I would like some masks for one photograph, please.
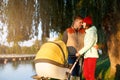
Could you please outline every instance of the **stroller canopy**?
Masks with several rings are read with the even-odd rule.
[[[35,59],[35,63],[42,62],[46,62],[54,64],[58,66],[64,66],[65,62],[66,63],[68,56],[68,54],[66,46],[63,41],[59,40],[56,41],[50,42],[48,42],[43,44],[40,49],[36,55]]]

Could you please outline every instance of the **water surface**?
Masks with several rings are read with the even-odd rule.
[[[35,72],[34,65],[32,61],[21,61],[17,62],[11,62],[4,64],[0,64],[0,80],[35,80],[31,77],[36,74]]]

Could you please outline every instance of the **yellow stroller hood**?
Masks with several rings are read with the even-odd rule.
[[[43,44],[40,49],[36,55],[35,59],[35,63],[42,62],[46,62],[54,64],[58,66],[65,66],[63,65],[67,62],[68,54],[66,46],[63,41],[59,40],[51,42],[48,42]]]

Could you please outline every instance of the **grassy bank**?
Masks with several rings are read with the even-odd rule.
[[[115,80],[111,78],[111,79],[108,78],[110,66],[110,61],[108,57],[105,57],[103,56],[99,58],[97,62],[96,72],[95,76],[96,74],[96,79],[99,80]]]

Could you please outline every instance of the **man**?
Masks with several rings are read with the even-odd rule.
[[[68,63],[72,65],[73,65],[76,60],[77,57],[75,55],[79,49],[80,50],[83,46],[84,36],[85,32],[84,34],[84,29],[82,28],[83,18],[82,17],[78,15],[79,16],[75,16],[72,24],[71,27],[67,28],[63,35],[63,40],[67,46],[68,52]],[[81,79],[78,77],[80,76],[79,73],[80,65],[79,67],[79,62],[78,62],[72,72],[72,77],[69,79],[73,79],[72,80],[76,78],[77,80]]]
[[[84,58],[83,69],[83,74],[85,78],[85,80],[95,80],[95,75],[94,77],[95,73],[96,63],[97,59],[99,56],[98,57],[97,47],[98,49],[97,44],[97,37],[98,39],[97,34],[97,30],[95,26],[92,26],[92,20],[90,16],[86,17],[83,19],[83,26],[85,29],[86,35],[85,33],[84,42],[84,47],[77,52],[79,53],[76,53],[76,56],[80,56],[84,54]]]

